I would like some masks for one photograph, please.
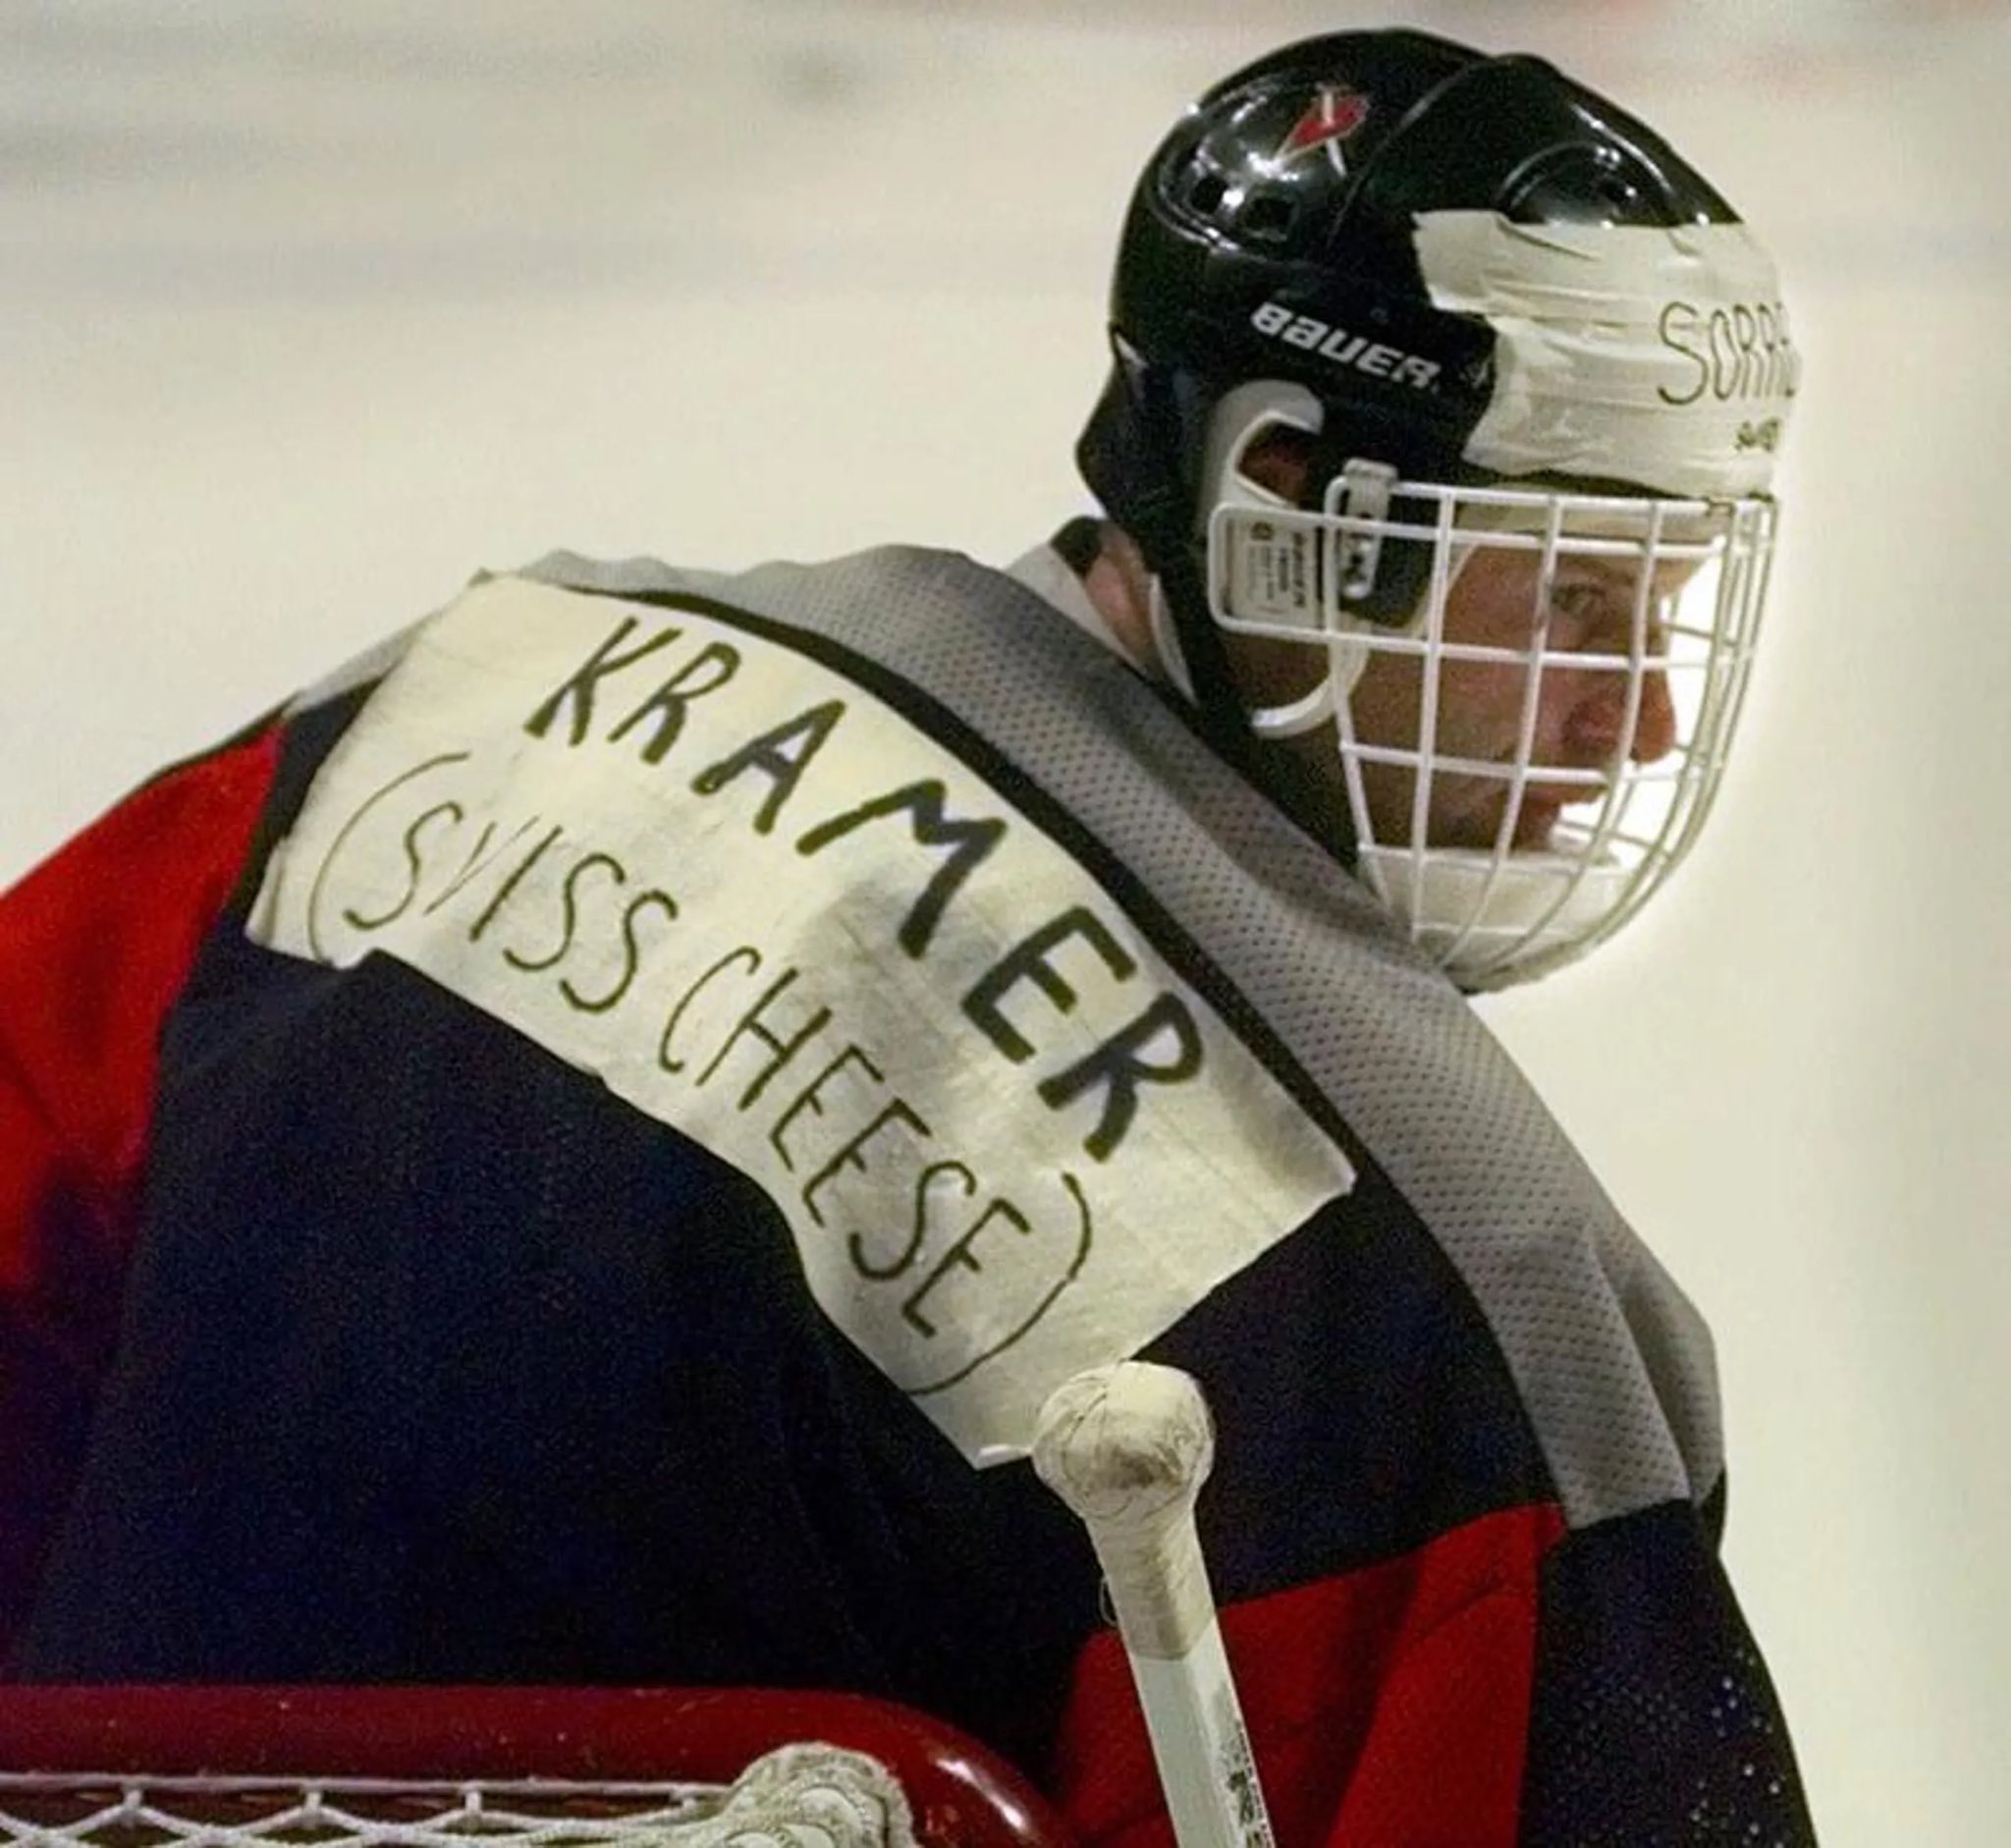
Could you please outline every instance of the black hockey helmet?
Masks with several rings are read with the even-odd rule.
[[[1468,484],[1504,478],[1468,458],[1467,443],[1495,392],[1496,331],[1485,316],[1436,307],[1413,243],[1418,213],[1485,209],[1517,224],[1674,225],[1737,222],[1721,196],[1649,127],[1532,55],[1494,56],[1418,30],[1396,29],[1322,35],[1268,55],[1210,89],[1165,138],[1138,182],[1123,229],[1110,312],[1114,367],[1076,451],[1083,476],[1110,516],[1136,540],[1165,592],[1202,714],[1219,742],[1240,758],[1247,747],[1219,636],[1207,614],[1200,530],[1210,420],[1227,391],[1253,378],[1296,381],[1315,395],[1325,414],[1313,472],[1316,488],[1351,459],[1383,462],[1404,478]],[[1393,545],[1356,611],[1370,622],[1402,623],[1416,603],[1429,547]]]

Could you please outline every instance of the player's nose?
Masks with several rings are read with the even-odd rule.
[[[1652,670],[1642,676],[1638,709],[1634,715],[1631,737],[1628,731],[1628,677],[1621,674],[1598,675],[1572,709],[1566,727],[1566,741],[1575,759],[1589,763],[1609,762],[1623,754],[1636,764],[1652,764],[1666,756],[1675,747],[1677,719],[1665,673]]]

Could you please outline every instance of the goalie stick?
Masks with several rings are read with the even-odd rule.
[[[1274,1848],[1273,1833],[1225,1655],[1193,1516],[1195,1500],[1213,1463],[1213,1424],[1198,1385],[1183,1372],[1147,1363],[1125,1362],[1076,1375],[1052,1393],[1039,1415],[1032,1456],[1037,1474],[1084,1522],[1103,1571],[1134,1678],[1179,1848]]]

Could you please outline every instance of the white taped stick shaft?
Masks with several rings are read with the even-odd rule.
[[[1032,1454],[1037,1473],[1084,1522],[1108,1585],[1180,1848],[1271,1848],[1274,1839],[1223,1643],[1193,1517],[1195,1500],[1213,1463],[1213,1427],[1199,1386],[1183,1372],[1146,1363],[1128,1362],[1076,1375],[1050,1395],[1040,1414]]]

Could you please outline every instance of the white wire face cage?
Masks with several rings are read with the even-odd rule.
[[[1692,846],[1714,798],[1745,693],[1773,549],[1778,508],[1769,496],[1689,501],[1400,481],[1385,466],[1353,463],[1327,487],[1321,512],[1298,511],[1240,474],[1209,516],[1208,566],[1210,608],[1225,633],[1279,645],[1239,651],[1265,689],[1250,718],[1259,734],[1305,752],[1344,789],[1356,832],[1359,873],[1419,945],[1466,990],[1491,990],[1533,979],[1588,951],[1631,919]],[[1370,621],[1359,606],[1397,544],[1430,547],[1422,591],[1407,621]]]

